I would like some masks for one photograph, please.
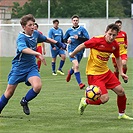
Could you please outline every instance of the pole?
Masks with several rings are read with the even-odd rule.
[[[109,6],[108,2],[109,4],[109,0],[106,0],[106,16],[107,24],[108,26],[108,21],[109,11],[108,4]]]
[[[50,0],[48,0],[48,25],[50,22]]]

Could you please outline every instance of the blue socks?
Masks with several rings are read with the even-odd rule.
[[[71,67],[70,71],[70,75],[71,75],[75,72],[74,71]]]
[[[0,99],[0,112],[1,112],[8,102],[9,98],[8,100],[4,95],[4,93]]]
[[[52,64],[52,72],[55,72],[55,62],[50,63]]]
[[[64,66],[65,61],[61,60],[60,63],[59,69],[57,70],[62,70],[63,64]]]
[[[39,94],[37,93],[32,89],[34,88],[31,88],[27,93],[25,97],[25,100],[28,102],[33,99]]]
[[[61,60],[60,62],[59,69],[57,70],[62,70],[63,64],[64,66],[65,61]],[[52,72],[55,72],[56,63],[54,62],[50,63],[52,64]]]
[[[77,81],[79,85],[81,83],[80,72],[75,72],[77,73],[74,73]]]

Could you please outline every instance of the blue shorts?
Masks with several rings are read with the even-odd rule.
[[[76,59],[78,62],[79,64],[83,56],[84,50],[83,50],[81,51],[74,56],[76,57],[73,58],[69,56],[69,58],[71,62]],[[68,54],[74,51],[75,50],[70,47],[72,46],[69,46],[68,49]]]
[[[28,86],[32,86],[31,85],[28,81],[29,78],[33,76],[37,76],[40,77],[40,73],[39,75],[37,67],[30,67],[32,68],[22,69],[12,69],[8,76],[8,84],[12,85],[16,85],[21,82],[26,82],[24,83]]]
[[[61,49],[53,50],[51,47],[51,52],[52,58],[56,58],[58,54],[59,55],[63,55],[61,54],[65,55],[65,51]]]
[[[76,59],[78,62],[79,64],[83,56],[83,54],[76,54],[74,58],[73,58],[69,56],[69,58],[71,62]]]

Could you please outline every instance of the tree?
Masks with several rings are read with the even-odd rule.
[[[106,17],[106,0],[51,0],[51,4],[50,9],[51,7],[51,12],[50,16],[54,18],[69,18],[74,14],[76,14],[80,16],[81,17],[88,17],[90,18],[103,17],[101,18]],[[26,4],[22,7],[20,7],[19,3],[15,2],[12,10],[12,17],[15,18],[19,18],[23,15],[31,13],[32,14],[37,18],[47,18],[48,16],[48,0],[29,0],[29,2],[25,3]],[[109,0],[109,17],[130,17],[131,11],[131,2],[133,2],[133,0]]]

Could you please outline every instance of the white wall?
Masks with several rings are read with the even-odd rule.
[[[14,56],[16,51],[16,39],[18,35],[19,31],[23,30],[19,24],[19,19],[13,19],[15,20],[1,21],[0,22],[0,48],[1,48],[0,52],[0,56],[8,56],[6,57]],[[118,19],[107,19],[109,20],[104,19],[100,19],[80,18],[80,23],[85,23],[87,31],[89,32],[90,37],[92,37],[98,35],[104,34],[105,29],[108,24],[113,23]],[[128,19],[121,19],[123,23],[123,27],[122,30],[126,31],[126,32],[128,36],[128,46],[129,44],[128,51],[128,55],[129,57],[133,57],[133,51],[132,53],[133,47],[133,38],[132,40],[133,32],[133,19],[132,21],[129,17]],[[47,24],[48,22],[48,20],[46,19],[36,19],[36,21],[40,26],[39,25],[39,30],[46,36],[48,36],[48,31],[52,26],[52,22],[54,18],[50,20],[51,25],[47,25],[45,26],[41,24]],[[64,33],[71,25],[71,19],[65,19],[59,18],[60,23],[60,27],[63,29]],[[51,56],[49,49],[49,44],[46,44],[46,49],[47,53],[46,56]],[[3,27],[2,24],[12,24],[14,23],[19,25],[15,26],[9,26]],[[66,24],[64,23],[68,23],[70,24],[65,26],[61,24]],[[86,53],[86,57],[88,54],[88,50]]]

